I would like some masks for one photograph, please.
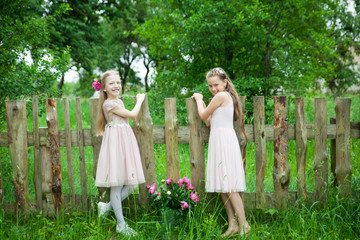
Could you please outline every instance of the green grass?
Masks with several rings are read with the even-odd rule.
[[[247,239],[357,239],[360,234],[359,228],[360,220],[360,208],[358,202],[360,190],[360,160],[360,139],[352,139],[351,144],[352,178],[352,190],[356,197],[355,199],[338,199],[334,189],[328,203],[325,207],[319,207],[317,202],[313,205],[298,205],[290,206],[287,210],[279,212],[273,209],[266,212],[260,211],[254,211],[246,213],[253,230]],[[104,223],[98,223],[95,202],[92,202],[93,207],[91,211],[85,213],[75,212],[61,214],[57,217],[42,217],[41,215],[15,216],[0,210],[0,239],[116,239],[120,237],[115,231],[115,220],[113,215]],[[124,212],[129,222],[139,233],[139,239],[217,239],[226,228],[226,216],[221,204],[202,202],[192,217],[186,218],[182,224],[170,227],[160,221],[158,213],[143,209],[130,209],[126,206]],[[0,151],[0,156],[5,197],[4,202],[14,202],[14,191],[12,181],[12,170],[9,149],[2,147]],[[247,149],[247,159],[246,176],[247,192],[255,192],[256,180],[255,149],[253,143],[249,143]],[[157,180],[166,179],[166,162],[165,145],[161,144],[154,145]],[[314,192],[314,174],[313,170],[314,140],[309,140],[306,164],[306,177],[307,191]],[[267,161],[264,186],[266,192],[273,192],[273,142],[267,142]],[[92,147],[85,147],[85,157],[87,176],[88,195],[97,195],[92,174],[93,168]],[[188,144],[179,144],[179,155],[180,177],[186,176],[191,178]],[[289,141],[289,160],[291,171],[290,191],[296,191],[296,148],[295,141]],[[78,148],[74,147],[72,152],[75,175],[75,189],[77,194],[81,193],[79,158]],[[63,192],[68,194],[69,190],[66,155],[66,148],[60,148],[63,183]],[[30,199],[35,199],[35,190],[33,182],[33,165],[34,148],[30,146],[28,150],[29,166],[29,183]],[[360,121],[360,100],[359,95],[351,96],[352,100],[351,111],[351,121]],[[83,128],[90,128],[90,118],[87,98],[81,100]],[[306,122],[313,122],[314,98],[305,98]],[[75,99],[69,99],[70,108],[71,128],[76,130]],[[61,100],[57,101],[59,129],[64,129],[62,110],[62,102]],[[328,117],[335,117],[334,100],[327,98]],[[289,107],[289,122],[293,122],[295,104],[290,102]],[[125,104],[129,109],[134,105],[132,97],[124,97]],[[40,127],[46,127],[46,120],[44,114],[39,121]],[[32,118],[29,116],[27,124],[28,130],[32,131]],[[159,115],[153,121],[154,125],[160,125]],[[330,149],[328,140],[328,156],[330,156]],[[208,147],[205,143],[205,153]]]

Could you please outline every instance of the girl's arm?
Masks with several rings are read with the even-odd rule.
[[[228,99],[228,95],[224,92],[218,92],[214,97],[209,104],[207,108],[206,108],[204,103],[202,99],[202,95],[198,93],[194,93],[193,97],[196,101],[200,118],[205,122],[207,126],[210,122],[210,117],[213,112],[219,107],[225,105],[226,102],[227,104]]]
[[[145,94],[137,94],[136,97],[136,103],[133,109],[133,110],[130,111],[122,107],[118,106],[109,111],[121,117],[126,118],[132,118],[132,119],[136,118],[140,111],[141,106],[145,98]]]

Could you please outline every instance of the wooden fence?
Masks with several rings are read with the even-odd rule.
[[[288,124],[287,101],[285,96],[274,96],[274,125],[265,125],[265,116],[264,97],[260,96],[253,99],[254,113],[253,125],[244,125],[244,114],[234,124],[242,152],[244,165],[246,170],[246,147],[248,142],[255,142],[256,168],[256,193],[242,193],[246,209],[261,208],[282,208],[298,199],[314,201],[325,199],[328,191],[328,170],[327,139],[331,139],[331,171],[334,175],[344,197],[351,196],[351,139],[360,139],[360,122],[350,122],[351,98],[336,98],[335,103],[336,120],[331,118],[328,125],[325,98],[315,98],[315,123],[305,123],[304,98],[296,98],[295,124]],[[34,96],[32,105],[33,115],[33,132],[27,132],[26,109],[26,101],[6,101],[7,132],[0,132],[0,146],[10,148],[13,176],[12,180],[15,191],[15,202],[1,205],[8,211],[27,210],[47,212],[60,209],[64,206],[80,206],[84,210],[90,209],[86,174],[92,174],[95,178],[101,139],[95,135],[95,124],[98,107],[98,98],[89,99],[91,129],[83,129],[80,98],[76,98],[76,112],[77,130],[70,129],[69,103],[67,98],[63,99],[64,120],[65,130],[58,130],[56,99],[46,99],[46,113],[47,127],[39,127],[38,114],[38,100]],[[165,99],[165,126],[153,126],[146,97],[138,117],[134,120],[133,127],[139,145],[146,182],[139,187],[139,204],[147,204],[147,190],[145,186],[156,181],[154,154],[154,144],[166,144],[166,164],[167,176],[175,180],[179,179],[179,162],[178,143],[189,143],[192,182],[200,193],[204,193],[205,168],[204,151],[204,143],[209,139],[209,129],[202,124],[198,114],[195,100],[186,99],[188,126],[178,126],[176,110],[176,98]],[[315,193],[308,193],[305,182],[306,178],[305,170],[307,150],[307,142],[310,138],[315,140],[315,149],[313,167],[315,174]],[[290,170],[288,155],[288,140],[296,140],[297,176],[293,176],[292,180],[297,182],[297,192],[289,192]],[[36,201],[29,201],[28,146],[34,146],[34,181],[36,196]],[[81,185],[81,195],[75,195],[72,147],[78,147]],[[66,147],[69,194],[62,194],[62,184],[60,147]],[[267,161],[274,161],[273,173],[274,193],[264,192],[264,178]],[[85,167],[84,146],[93,146],[93,173],[87,173]],[[266,141],[274,141],[274,159],[266,159]],[[0,164],[0,194],[4,194],[3,189],[1,169]],[[245,97],[241,97],[241,106],[244,113]],[[104,188],[99,188],[100,195],[104,192]]]

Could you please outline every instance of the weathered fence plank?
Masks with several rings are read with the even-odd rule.
[[[82,202],[82,206],[84,210],[88,210],[87,193],[87,187],[86,170],[84,148],[84,136],[82,126],[82,121],[81,104],[81,100],[78,96],[76,99],[76,114],[77,126],[78,138],[79,154],[80,172],[81,182]]]
[[[304,98],[295,98],[295,116],[296,138],[296,149],[297,171],[297,199],[302,199],[307,200],[306,176],[305,173],[306,166],[307,144],[307,132],[305,119],[304,102]]]
[[[186,98],[186,104],[188,116],[188,122],[190,130],[189,146],[190,150],[190,157],[191,175],[192,183],[199,193],[205,193],[205,166],[204,151],[204,147],[201,128],[201,121],[200,117],[198,113],[197,106],[195,100],[190,98]]]
[[[50,150],[50,154],[52,173],[52,198],[54,206],[55,211],[59,211],[63,206],[62,182],[61,169],[61,165],[59,139],[59,133],[58,126],[57,113],[56,98],[50,98],[46,100],[46,111],[47,115],[46,119],[48,128],[48,133]]]
[[[265,173],[266,167],[266,146],[265,123],[265,115],[264,96],[255,96],[254,99],[254,127],[255,147],[256,169],[256,208],[265,208],[264,184]]]
[[[75,194],[74,177],[73,162],[71,140],[72,142],[71,135],[71,127],[70,122],[69,105],[68,98],[63,98],[63,105],[64,117],[65,137],[66,152],[67,162],[68,178],[69,184],[69,188],[70,202],[72,206],[75,206]]]
[[[274,156],[273,180],[274,182],[274,205],[278,208],[287,208],[288,191],[290,180],[290,167],[288,157],[288,123],[287,104],[287,100],[286,96],[274,96]]]
[[[334,186],[337,186],[335,170],[336,168],[336,139],[331,139],[330,142],[330,155],[331,161],[330,159],[331,168],[331,172],[334,178]],[[336,118],[330,117],[330,124],[336,124]]]
[[[337,182],[340,188],[340,195],[345,196],[351,195],[351,152],[350,129],[350,110],[351,98],[336,98],[335,102],[336,122],[336,168],[335,170]]]
[[[41,163],[39,158],[40,144],[39,130],[38,109],[38,100],[37,96],[33,96],[32,103],[33,126],[34,148],[34,180],[36,199],[36,206],[38,211],[42,211],[42,202],[41,171]]]
[[[40,146],[39,149],[39,157],[41,172],[41,179],[42,205],[43,215],[48,215],[50,216],[55,214],[55,210],[54,205],[52,189],[53,176],[52,169],[52,162],[50,154],[50,147],[46,146]]]
[[[154,144],[165,144],[165,126],[153,126],[153,138]],[[178,143],[188,143],[190,135],[190,130],[188,126],[179,126],[178,133]],[[360,122],[351,122],[350,125],[351,132],[350,135],[351,139],[360,139]],[[253,125],[246,124],[244,127],[246,136],[247,142],[255,142],[254,130]],[[83,129],[84,139],[84,146],[92,146],[93,144],[91,134],[92,129]],[[265,133],[267,141],[274,141],[274,129],[273,125],[265,125]],[[307,135],[307,140],[315,140],[314,130],[315,128],[314,123],[306,123]],[[329,124],[327,127],[327,139],[336,139],[336,124]],[[289,140],[296,140],[296,135],[295,133],[296,129],[295,124],[288,124],[288,132]],[[0,132],[0,147],[8,147],[9,145],[6,132]],[[71,130],[71,140],[72,138],[71,147],[78,147],[77,130]],[[47,139],[47,132],[43,130],[39,130],[40,138],[40,145],[44,145],[48,144]],[[209,134],[209,128],[203,125],[201,129],[202,133],[202,137],[204,142],[208,142]],[[59,130],[60,143],[60,147],[66,147],[65,138],[65,130]],[[28,146],[33,146],[34,144],[33,132],[28,131],[27,136]]]
[[[154,184],[156,181],[155,163],[153,137],[153,125],[152,120],[150,114],[148,103],[148,98],[146,95],[144,102],[143,102],[138,116],[134,120],[133,125],[133,129],[137,139],[138,144],[140,147],[140,152],[144,174],[146,182],[145,184],[140,184],[139,188],[140,200],[142,204],[147,204],[148,202],[146,185]]]
[[[174,182],[179,180],[179,161],[178,138],[178,123],[176,109],[176,98],[165,98],[165,133],[166,155],[166,168],[167,178],[171,178]]]
[[[314,158],[313,162],[315,177],[315,200],[322,202],[326,199],[328,180],[328,174],[327,139],[327,111],[325,98],[315,98],[315,139]]]
[[[28,188],[29,184],[28,171],[28,157],[27,132],[26,109],[26,101],[6,101],[6,111],[7,129],[9,146],[12,164],[13,176],[12,182],[13,182],[15,192],[16,210],[17,212],[19,209],[27,211],[29,208],[29,195]]]

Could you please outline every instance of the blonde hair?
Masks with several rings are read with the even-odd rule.
[[[207,79],[211,77],[217,76],[223,81],[227,80],[227,84],[226,85],[225,90],[230,93],[230,95],[232,98],[234,106],[234,120],[238,120],[239,119],[241,114],[240,101],[238,95],[234,86],[232,82],[226,73],[222,68],[218,67],[216,68],[214,68],[207,72],[206,77]]]
[[[110,71],[106,71],[101,77],[101,83],[102,85],[100,90],[99,103],[99,109],[97,117],[97,135],[103,135],[103,133],[105,129],[106,121],[104,113],[103,108],[104,101],[108,98],[106,91],[104,91],[108,77],[113,76],[117,76],[120,78],[119,74],[118,72],[113,70],[108,70]]]

